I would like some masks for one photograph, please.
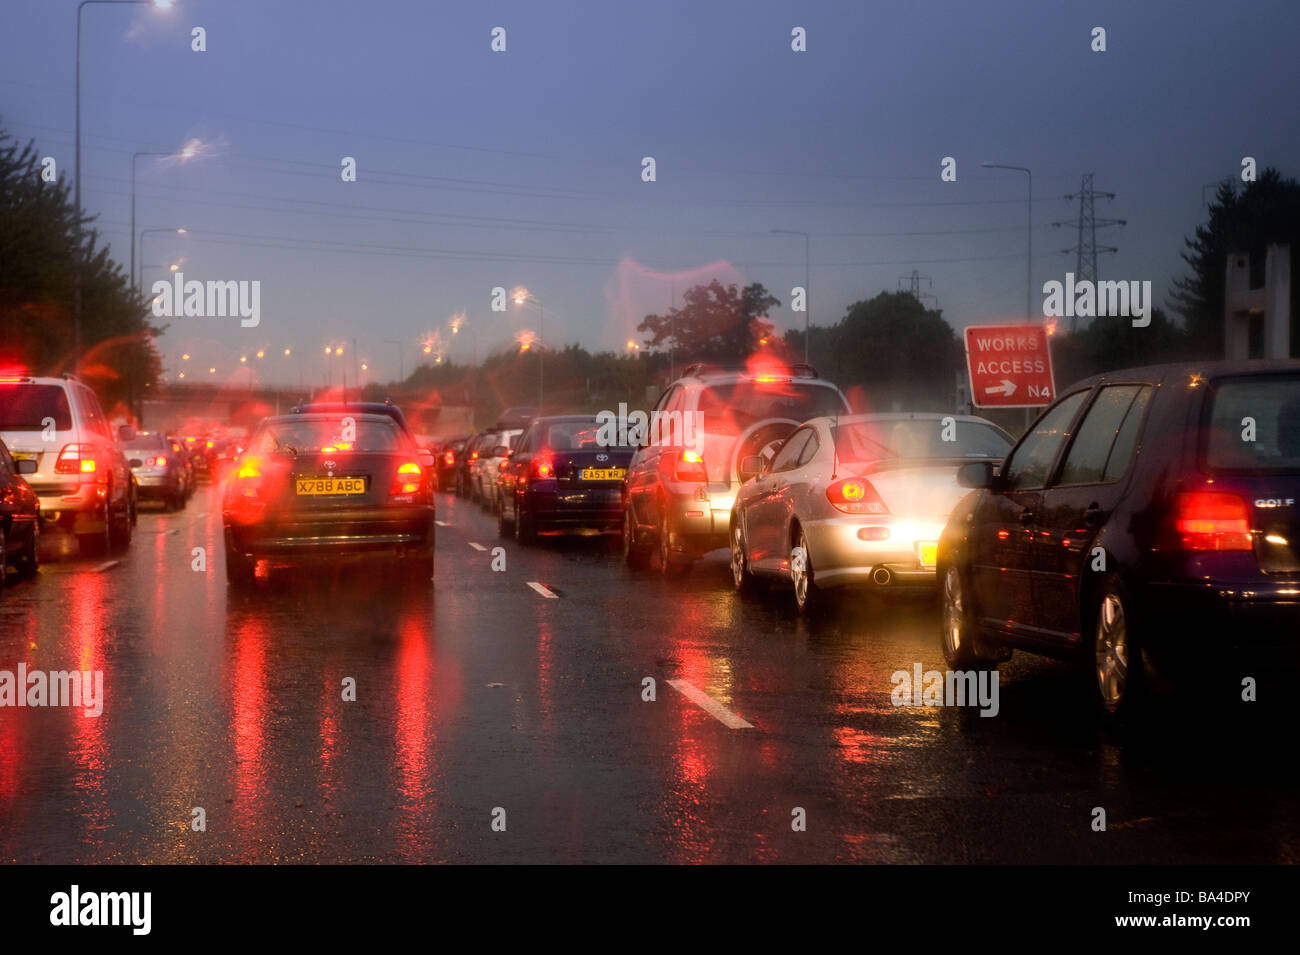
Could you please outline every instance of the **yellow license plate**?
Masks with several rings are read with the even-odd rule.
[[[581,473],[581,479],[584,481],[613,481],[625,479],[625,469],[621,468],[584,468]]]
[[[296,478],[296,494],[301,495],[356,495],[363,494],[365,490],[365,483],[364,478],[356,477],[328,477],[324,478]]]
[[[938,546],[937,542],[926,542],[917,544],[918,556],[922,567],[935,567],[937,563],[937,550]]]
[[[16,461],[25,460],[35,460],[37,456],[35,452],[18,452],[16,451],[11,453],[12,458]]]

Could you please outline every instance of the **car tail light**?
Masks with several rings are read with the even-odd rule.
[[[834,482],[826,488],[826,495],[831,504],[840,511],[851,514],[888,514],[888,510],[873,485],[864,478],[852,477]]]
[[[680,451],[674,460],[673,468],[674,476],[677,481],[706,483],[708,478],[706,467],[700,452],[688,449]]]
[[[396,500],[411,500],[420,490],[422,486],[421,468],[417,462],[407,462],[399,465],[390,489],[390,497]]]
[[[94,457],[94,449],[92,445],[76,444],[67,444],[61,450],[55,464],[55,474],[75,474],[80,476],[83,483],[106,483],[108,479],[107,471],[101,472],[98,468],[98,463]]]
[[[1236,551],[1251,550],[1253,546],[1249,523],[1249,513],[1245,499],[1230,493],[1201,491],[1177,494],[1174,504],[1174,518],[1179,544],[1183,549],[1202,551]]]
[[[155,458],[152,462],[153,465],[159,467],[164,467],[167,465],[167,461],[166,457],[160,455]]]
[[[443,458],[445,466],[452,467],[455,463],[455,456],[454,452],[449,450],[445,452]]]
[[[540,454],[533,459],[532,466],[532,471],[534,479],[541,480],[547,480],[555,477],[553,458],[547,454]]]
[[[472,461],[477,460],[479,456],[479,451],[474,451],[470,453],[469,458]]]

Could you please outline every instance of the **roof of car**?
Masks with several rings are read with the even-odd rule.
[[[327,401],[325,402],[308,402],[294,407],[289,414],[351,412],[356,413],[382,415],[393,418],[407,431],[405,418],[400,408],[388,402],[347,402]]]
[[[1215,378],[1253,374],[1292,373],[1300,372],[1300,361],[1269,359],[1218,359],[1211,360],[1165,363],[1106,371],[1074,383],[1063,389],[1058,389],[1058,393],[1072,392],[1086,386],[1090,387],[1101,381],[1144,381],[1159,383],[1197,374],[1205,378]]]
[[[314,421],[329,420],[334,420],[335,414],[329,411],[321,412],[316,411],[302,412],[296,410],[286,414],[266,416],[259,423],[259,428],[269,423],[282,423],[306,420]],[[354,411],[355,416],[362,421],[381,422],[390,422],[395,423],[393,416],[380,413]]]

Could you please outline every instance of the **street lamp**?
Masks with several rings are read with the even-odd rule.
[[[987,162],[982,162],[981,167],[1024,172],[1027,176],[1027,273],[1026,296],[1026,322],[1034,322],[1034,311],[1032,305],[1033,294],[1032,269],[1032,172],[1028,167]],[[1032,408],[1026,407],[1025,412],[1025,425],[1027,430],[1031,422]]]
[[[796,230],[778,229],[771,229],[772,234],[785,234],[802,236],[805,244],[805,283],[804,287],[805,295],[805,346],[804,363],[809,364],[810,309],[811,301],[810,290],[809,249],[810,237],[808,233]]]
[[[187,228],[159,228],[139,230],[139,243],[141,263],[138,268],[133,271],[132,276],[134,287],[138,292],[142,276],[144,252],[144,236],[153,233],[168,233],[182,235],[187,234]],[[132,251],[132,261],[134,264],[134,250],[135,246],[133,238]]]
[[[542,346],[542,342],[544,330],[544,303],[525,288],[519,285],[512,292],[512,298],[516,305],[534,304],[539,312],[538,332],[536,338],[538,346],[539,384],[538,413],[540,414],[544,403],[544,352]]]
[[[81,196],[81,122],[80,99],[81,53],[81,34],[82,14],[85,7],[91,4],[134,5],[152,5],[159,9],[169,9],[172,5],[172,0],[81,0],[77,8],[76,25],[75,84],[74,181],[77,241],[77,263],[74,290],[74,365],[80,358],[81,347],[82,273],[81,253],[82,249],[82,230],[83,210]],[[134,241],[134,223],[132,229]]]

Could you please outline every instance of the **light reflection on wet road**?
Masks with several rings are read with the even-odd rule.
[[[46,564],[37,580],[11,585],[0,600],[0,669],[101,669],[108,702],[97,720],[68,709],[0,708],[0,858],[14,862],[579,861],[1157,862],[1300,861],[1300,811],[1293,760],[1277,751],[1278,714],[1213,722],[1188,733],[1180,722],[1131,737],[1100,731],[1087,713],[1086,685],[1063,665],[1019,656],[1003,669],[999,716],[890,704],[895,670],[940,669],[936,609],[930,600],[854,600],[821,624],[798,620],[782,594],[742,601],[730,589],[724,554],[713,555],[680,581],[626,571],[606,541],[569,539],[529,548],[497,540],[494,522],[474,505],[442,495],[436,577],[432,585],[401,581],[383,564],[349,564],[279,576],[248,594],[228,593],[222,568],[218,496],[208,488],[179,514],[143,513],[131,548],[112,566],[70,559]],[[730,730],[667,685],[685,679],[753,725]],[[1094,806],[1108,809],[1108,832],[1089,828]],[[492,546],[506,547],[507,571],[491,571]],[[192,808],[205,809],[207,832],[191,831]],[[206,547],[207,571],[191,570],[194,547]],[[795,806],[807,812],[807,832],[790,829]],[[561,596],[545,600],[525,582],[538,580]],[[641,700],[645,677],[656,679],[657,701]],[[497,808],[505,810],[506,832],[490,828]],[[343,699],[347,679],[355,680],[356,702]]]

